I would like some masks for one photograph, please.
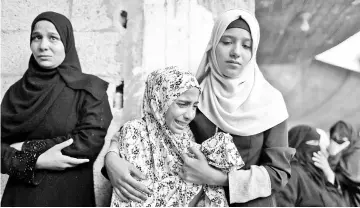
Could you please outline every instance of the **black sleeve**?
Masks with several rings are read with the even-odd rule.
[[[73,157],[80,158],[84,158],[89,159],[92,163],[96,159],[103,146],[105,137],[112,118],[110,107],[106,93],[101,100],[98,100],[89,94],[84,98],[84,100],[80,112],[80,114],[77,126],[67,135],[61,136],[54,138],[44,140],[40,140],[26,141],[23,146],[23,150],[30,152],[37,151],[34,147],[38,146],[37,144],[45,142],[46,148],[44,149],[49,149],[55,145],[63,142],[71,138],[74,140],[73,144],[67,147],[62,150],[63,154]]]
[[[291,167],[290,163],[295,153],[295,149],[288,147],[288,139],[287,124],[286,120],[263,133],[264,134],[264,145],[260,160],[262,162],[259,164],[264,166],[268,172],[271,180],[271,186],[273,191],[278,191],[282,189],[287,183],[291,175]]]
[[[299,193],[298,192],[299,188],[298,179],[298,175],[297,171],[292,172],[292,176],[285,187],[280,190],[279,192],[275,193],[276,203],[277,201],[277,206],[282,207],[293,207],[297,205],[297,201]]]
[[[37,159],[44,150],[44,144],[36,147],[39,151],[35,152],[19,151],[14,148],[10,147],[10,145],[5,143],[1,143],[1,154],[2,160],[1,169],[1,173],[6,174],[17,179],[18,180],[30,184],[34,184],[34,185],[38,184],[41,179],[41,175],[36,176],[35,171],[36,173],[35,167]]]

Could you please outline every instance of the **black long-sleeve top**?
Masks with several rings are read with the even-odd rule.
[[[93,182],[93,173],[92,166],[104,143],[104,139],[111,121],[112,116],[106,92],[100,100],[85,90],[75,90],[65,86],[62,91],[53,104],[40,124],[32,132],[21,134],[17,134],[16,138],[2,138],[1,145],[1,172],[10,176],[1,201],[1,206],[95,206],[95,202]],[[65,155],[77,158],[86,158],[91,161],[73,168],[69,168],[62,171],[40,170],[35,169],[36,160],[41,154],[55,145],[72,138],[74,140],[73,144],[61,151]],[[9,146],[16,142],[24,142],[21,152]]]

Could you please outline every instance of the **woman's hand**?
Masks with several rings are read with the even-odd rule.
[[[330,140],[330,144],[328,148],[328,151],[331,156],[335,156],[336,155],[340,152],[346,148],[350,145],[350,142],[348,138],[346,137],[342,139],[345,141],[341,144],[339,144],[333,140]]]
[[[68,139],[70,140],[65,141],[54,146],[46,151],[38,157],[36,164],[36,168],[38,169],[59,170],[63,170],[67,168],[71,168],[84,163],[89,162],[89,159],[79,159],[67,156],[62,154],[61,150],[69,146],[73,143],[73,139]]]
[[[314,161],[314,165],[322,170],[326,178],[330,183],[334,184],[335,180],[335,175],[331,168],[329,164],[326,156],[320,151],[318,152],[314,152],[313,155],[312,160]]]
[[[195,156],[197,158],[192,158],[185,154],[182,157],[184,164],[182,168],[182,172],[179,173],[179,176],[185,181],[193,183],[202,185],[204,184],[213,185],[228,186],[228,175],[225,173],[209,165],[205,157],[200,150],[195,147],[191,147],[190,150]]]
[[[17,143],[11,144],[10,147],[12,147],[19,151],[23,150],[22,149],[23,143],[25,142],[19,142]]]
[[[126,201],[130,200],[138,202],[144,201],[148,198],[146,194],[150,195],[152,194],[148,188],[140,182],[133,177],[137,177],[141,179],[146,179],[145,175],[141,172],[134,166],[130,163],[124,159],[119,157],[120,156],[113,152],[109,152],[105,157],[105,164],[110,181],[115,190],[116,194],[120,197],[121,200]]]

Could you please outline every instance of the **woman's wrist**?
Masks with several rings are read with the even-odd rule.
[[[114,150],[109,150],[105,155],[105,159],[109,154],[113,154],[116,155],[121,158],[121,156],[118,151]]]
[[[205,184],[211,185],[224,186],[228,186],[228,174],[220,170],[213,168],[213,171],[211,171],[212,173],[210,178],[209,176],[209,180],[211,180]]]
[[[109,151],[105,154],[104,159],[105,157],[105,166],[109,161],[108,160],[112,161],[112,159],[108,159],[108,158],[117,157],[121,158],[119,154],[114,151]]]
[[[331,170],[329,171],[325,174],[328,181],[332,184],[336,183],[335,182],[335,175],[333,171]]]

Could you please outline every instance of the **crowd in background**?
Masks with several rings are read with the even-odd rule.
[[[320,129],[306,125],[301,125],[293,127],[289,132],[289,146],[296,149],[295,157],[291,163],[292,175],[288,183],[283,190],[276,194],[276,198],[279,206],[353,206],[357,207],[360,206],[360,141],[359,130],[352,127],[352,125],[343,121],[338,121],[329,129],[330,135]]]

